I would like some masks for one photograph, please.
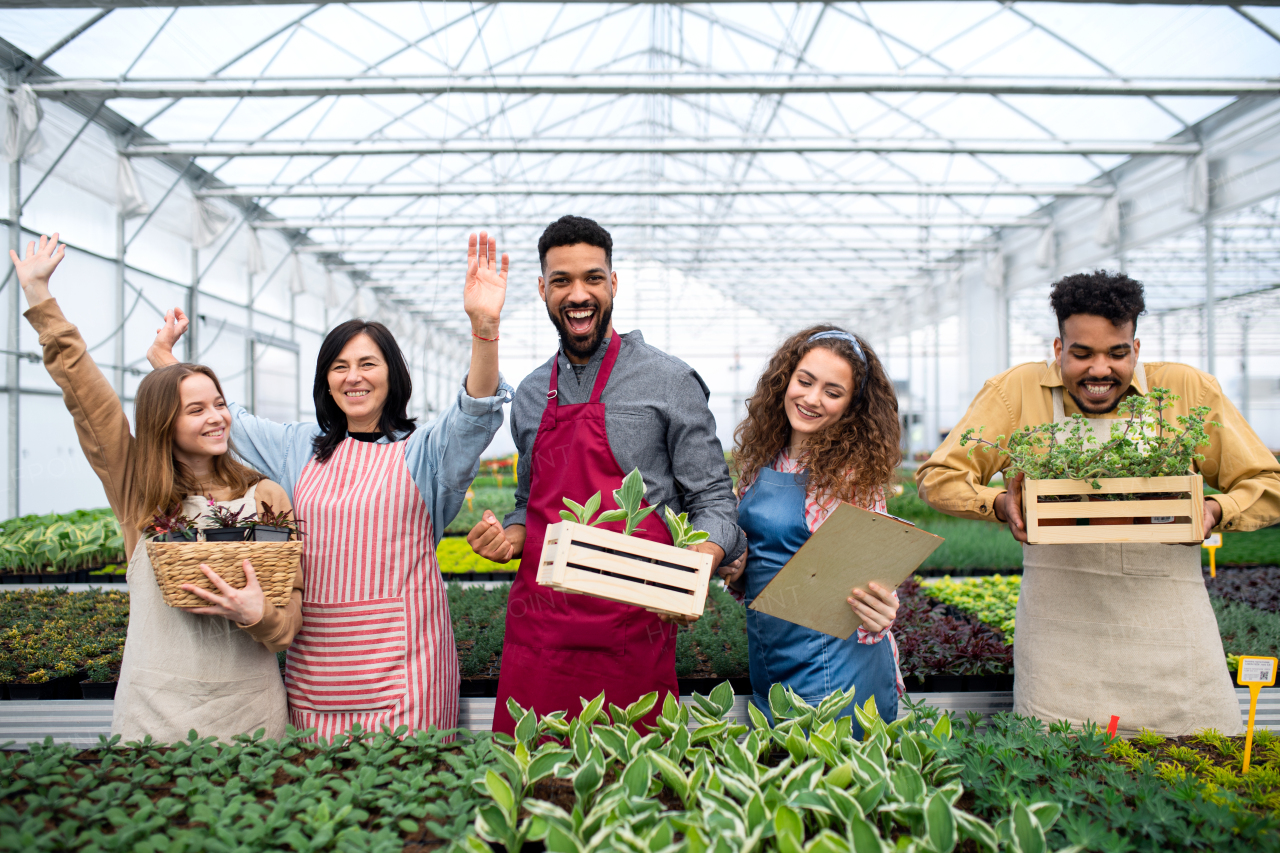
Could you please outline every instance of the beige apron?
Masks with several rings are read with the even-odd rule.
[[[1119,733],[1134,734],[1143,727],[1167,736],[1186,735],[1208,727],[1229,735],[1243,732],[1241,714],[1201,570],[1200,548],[1183,545],[1110,543],[1071,545],[1023,545],[1023,578],[1016,614],[1014,712],[1050,721],[1065,719],[1078,726],[1088,719],[1105,727],[1113,714],[1119,716]],[[1108,439],[1114,419],[1088,419],[1098,441]],[[1054,422],[1067,423],[1061,387],[1053,389]]]
[[[130,614],[122,665],[115,699],[111,732],[120,735],[125,743],[151,735],[155,742],[184,741],[193,728],[201,737],[213,735],[227,742],[235,735],[265,729],[265,737],[278,739],[285,735],[287,720],[286,697],[275,654],[224,617],[194,614],[165,604],[146,551],[145,540],[139,540],[126,571],[130,597]],[[182,511],[192,518],[208,514],[207,498],[195,496],[185,499]],[[233,509],[255,506],[255,485],[242,499],[220,503]]]

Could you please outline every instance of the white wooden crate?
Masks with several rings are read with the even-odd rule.
[[[538,583],[566,593],[583,594],[641,607],[651,611],[685,617],[701,617],[711,575],[711,555],[571,522],[562,521],[547,528],[537,575]]]
[[[1170,544],[1200,542],[1206,534],[1203,525],[1203,479],[1199,474],[1173,477],[1141,478],[1100,478],[1100,489],[1094,489],[1089,481],[1049,479],[1024,481],[1024,510],[1029,544],[1073,544],[1123,542],[1165,543]],[[1126,493],[1186,493],[1187,497],[1152,500],[1040,502],[1039,496],[1085,495],[1090,496]],[[1170,516],[1188,521],[1160,524],[1134,524],[1131,520],[1153,516]],[[1074,520],[1081,519],[1129,519],[1131,523],[1076,525]],[[1059,521],[1054,526],[1045,521]]]

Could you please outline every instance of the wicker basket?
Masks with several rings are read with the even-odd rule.
[[[146,547],[156,579],[166,604],[172,607],[189,608],[208,606],[209,602],[181,588],[184,583],[216,592],[214,585],[199,568],[200,564],[206,564],[232,587],[243,588],[246,582],[242,564],[244,560],[250,560],[268,603],[274,606],[284,606],[291,599],[295,574],[300,564],[303,543],[298,541],[282,542],[161,542],[147,541]]]

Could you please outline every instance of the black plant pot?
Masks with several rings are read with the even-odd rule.
[[[1009,691],[1013,689],[1013,674],[993,674],[992,675],[972,676],[966,676],[966,690],[972,692],[986,692]]]
[[[245,541],[249,532],[249,528],[209,528],[204,531],[206,541],[211,542],[232,542]]]
[[[169,542],[173,543],[190,542],[196,541],[197,535],[196,530],[188,530],[190,531],[172,532],[156,536],[153,541],[158,542]]]
[[[113,681],[109,682],[92,682],[84,681],[79,684],[81,692],[82,698],[86,700],[114,700],[118,682]]]
[[[56,686],[51,682],[46,682],[42,684],[25,684],[11,683],[8,688],[11,701],[47,700],[56,698]]]
[[[289,541],[291,532],[288,528],[275,526],[260,525],[252,528],[252,534],[250,538],[254,541],[263,542],[284,542]]]

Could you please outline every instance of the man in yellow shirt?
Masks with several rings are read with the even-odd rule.
[[[1099,272],[1067,276],[1056,283],[1049,298],[1060,325],[1052,362],[1021,364],[987,381],[962,420],[916,475],[920,496],[933,507],[950,515],[1007,523],[1015,539],[1024,543],[1024,574],[1016,618],[1014,711],[1048,720],[1105,722],[1117,714],[1122,732],[1148,728],[1173,737],[1211,726],[1225,733],[1241,732],[1241,716],[1200,568],[1200,548],[1186,545],[1131,544],[1027,545],[1018,475],[1000,487],[989,484],[1009,460],[995,451],[973,453],[959,441],[966,429],[984,427],[989,438],[1080,414],[1094,422],[1094,434],[1105,438],[1122,398],[1158,387],[1180,396],[1164,414],[1171,421],[1198,405],[1210,407],[1209,446],[1199,450],[1206,458],[1195,466],[1208,485],[1222,491],[1205,501],[1205,530],[1250,531],[1280,520],[1280,465],[1210,375],[1180,363],[1141,363],[1135,323],[1145,309],[1142,285],[1120,273]]]

